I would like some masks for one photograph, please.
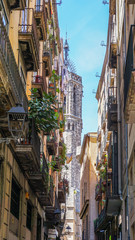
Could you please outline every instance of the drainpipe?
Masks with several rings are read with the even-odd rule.
[[[117,119],[118,123],[118,192],[121,198],[122,194],[122,185],[121,181],[122,175],[121,168],[122,170],[121,152],[121,137],[120,139],[121,133],[121,115],[120,110],[121,112],[120,96],[120,83],[119,79],[121,78],[120,73],[120,57],[119,50],[120,52],[119,45],[119,31],[118,34],[118,40],[117,45],[118,45],[117,62],[118,65],[117,70],[117,84],[116,82],[117,88],[117,107],[118,115]],[[117,6],[118,12],[117,10],[118,15],[117,18],[119,19],[119,1],[117,1]],[[118,30],[119,28],[119,21],[118,22]]]
[[[124,134],[125,132],[125,139],[126,155],[126,197],[127,201],[126,202],[127,206],[127,210],[128,224],[128,238],[126,239],[130,240],[130,231],[129,216],[129,203],[128,188],[128,124],[125,123]],[[124,35],[125,39],[125,64],[126,62],[126,3],[124,0],[124,27],[125,37]]]

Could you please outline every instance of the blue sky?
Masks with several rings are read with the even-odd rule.
[[[83,86],[84,86],[83,90],[84,92],[82,113],[83,121],[83,125],[82,136],[89,132],[97,131],[97,124],[98,120],[97,111],[98,104],[94,94],[92,93],[93,89],[96,91],[98,84],[99,79],[95,75],[98,71],[100,76],[102,68],[105,52],[105,47],[102,47],[100,44],[102,40],[106,43],[107,35],[108,21],[109,5],[102,5],[102,0],[62,0],[62,5],[58,7],[58,15],[59,19],[60,33],[61,36],[65,41],[66,29],[68,34],[68,41],[70,50],[69,55],[70,59],[74,62],[76,67],[76,71],[78,75],[82,76]]]

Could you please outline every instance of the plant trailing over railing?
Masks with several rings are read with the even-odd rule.
[[[59,115],[58,112],[55,112],[56,108],[57,100],[57,98],[58,97],[47,94],[44,91],[42,99],[40,98],[38,98],[37,91],[38,93],[37,89],[31,89],[31,98],[29,101],[29,119],[34,119],[35,121],[35,125],[37,133],[38,132],[42,131],[49,134],[52,129],[57,129],[59,128],[58,119]]]
[[[52,74],[49,80],[50,80],[50,82],[54,83],[55,81],[57,84],[60,79],[60,76],[56,74],[55,69],[54,71],[53,69]]]

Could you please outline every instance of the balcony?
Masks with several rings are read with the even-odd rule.
[[[112,152],[113,148],[112,143],[112,137],[110,137],[108,151],[108,165],[111,169],[112,167]]]
[[[117,194],[118,195],[112,194],[108,194],[107,197],[106,208],[106,212],[107,216],[113,216],[111,217],[118,215],[119,215],[120,209],[122,202],[122,201],[119,195]]]
[[[102,230],[106,230],[107,226],[108,226],[108,222],[111,221],[112,217],[108,216],[107,217],[106,210],[106,205],[101,212],[98,217],[94,222],[94,230],[96,233],[101,231]]]
[[[47,136],[47,148],[49,155],[55,155],[56,153],[56,134],[54,133],[51,135]]]
[[[7,117],[7,111],[11,108],[12,104],[15,104],[16,102],[21,103],[23,102],[23,106],[26,112],[28,109],[28,102],[27,97],[25,91],[25,87],[22,82],[21,78],[19,74],[18,68],[11,45],[10,41],[7,34],[5,27],[2,20],[1,15],[0,17],[0,62],[1,68],[4,70],[1,72],[0,85],[1,94],[0,97],[0,126],[7,129],[8,128]]]
[[[63,151],[63,142],[59,142],[59,155],[61,155]]]
[[[95,200],[98,201],[102,199],[102,192],[101,181],[96,185],[95,192]]]
[[[29,129],[29,131],[26,135],[26,136],[16,143],[15,150],[14,150],[19,163],[19,164],[24,171],[28,173],[28,172],[32,171],[38,171],[40,167],[40,140],[37,133],[35,128],[34,121],[32,121],[32,125]]]
[[[57,43],[56,43],[54,38],[50,40],[50,46],[52,53],[53,60],[55,58],[56,54],[56,47]]]
[[[52,72],[52,56],[51,52],[50,45],[49,41],[47,41],[44,43],[43,54],[43,61],[45,68],[46,72],[46,76],[49,77],[51,76]]]
[[[109,7],[110,7],[109,11],[111,15],[115,15],[116,13],[116,0],[110,0],[110,4]]]
[[[127,123],[135,123],[135,86],[135,65],[134,61],[135,57],[134,43],[135,37],[134,39],[135,33],[135,25],[131,25],[129,39],[128,46],[126,63],[124,77],[124,101],[125,115],[125,119]]]
[[[37,76],[33,76],[32,81],[32,88],[36,88],[38,90],[39,96],[42,96],[44,91],[45,93],[46,91],[46,83],[45,85],[46,81],[46,80],[44,76],[35,75]]]
[[[117,68],[117,44],[116,43],[112,43],[110,45],[110,49],[109,62],[109,66],[112,70],[113,69]]]
[[[117,130],[117,88],[115,87],[110,87],[108,90],[108,130],[110,131]]]
[[[54,97],[56,94],[56,85],[57,84],[53,83],[50,82],[48,86],[48,93],[52,94]]]
[[[35,7],[34,16],[36,21],[37,27],[38,36],[39,40],[44,41],[46,40],[47,36],[47,18],[45,5],[45,1],[43,1],[43,5],[36,5]]]
[[[104,131],[105,130],[106,122],[106,113],[105,109],[106,110],[104,105],[103,111],[101,117],[101,127]]]
[[[48,171],[48,166],[45,158],[44,153],[40,153],[40,168],[36,171],[29,171],[28,174],[28,179],[31,186],[34,192],[36,193],[39,200],[40,202],[41,200],[41,204],[44,204],[42,200],[43,199],[43,195],[47,196],[46,195],[48,190],[49,185],[48,187],[48,180],[47,176],[49,169]]]
[[[135,4],[135,0],[127,0],[127,4]]]
[[[25,65],[27,71],[37,71],[39,67],[39,44],[37,28],[34,16],[34,10],[31,8],[25,8],[25,10],[21,12],[18,34],[19,43],[21,47],[22,54],[24,59]],[[27,22],[26,20],[27,18]]]
[[[47,12],[47,18],[50,19],[51,19],[51,1],[49,0],[45,0],[45,5]]]
[[[53,206],[46,206],[45,213],[46,211],[46,225],[48,225],[48,227],[54,226],[53,227],[56,225],[57,227],[59,223],[60,223],[61,219],[61,214],[55,214],[55,211],[58,210],[59,210],[60,213],[60,207],[58,198],[55,192],[54,197],[54,202]]]
[[[65,203],[66,195],[66,191],[64,181],[62,181],[58,183],[58,195],[59,203]]]
[[[38,192],[38,195],[37,195],[40,200],[41,205],[43,206],[47,206],[52,207],[53,205],[53,194],[54,190],[53,183],[52,179],[50,175],[48,175],[49,177],[49,181],[47,187],[47,192],[46,189],[42,192]]]
[[[8,0],[7,3],[8,1],[8,5],[10,9],[11,10],[21,10],[25,9],[26,5],[26,0]]]

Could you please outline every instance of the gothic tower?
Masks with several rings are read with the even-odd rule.
[[[68,65],[67,67],[64,74],[65,74],[65,86],[66,92],[65,99],[64,104],[65,102],[65,118],[66,122],[65,124],[64,141],[66,145],[67,149],[67,154],[69,159],[69,163],[67,164],[68,170],[64,172],[65,175],[69,182],[69,194],[67,194],[66,201],[66,209],[67,207],[66,216],[66,226],[70,225],[71,229],[71,232],[69,236],[69,238],[67,234],[67,239],[71,239],[80,240],[81,238],[81,232],[79,215],[80,209],[80,165],[77,159],[77,149],[82,146],[81,145],[82,118],[82,78],[76,74],[70,71],[68,71]],[[67,58],[66,59],[66,65],[68,61]],[[67,41],[66,39],[66,44],[68,47]],[[66,53],[65,52],[65,57],[66,57]]]

